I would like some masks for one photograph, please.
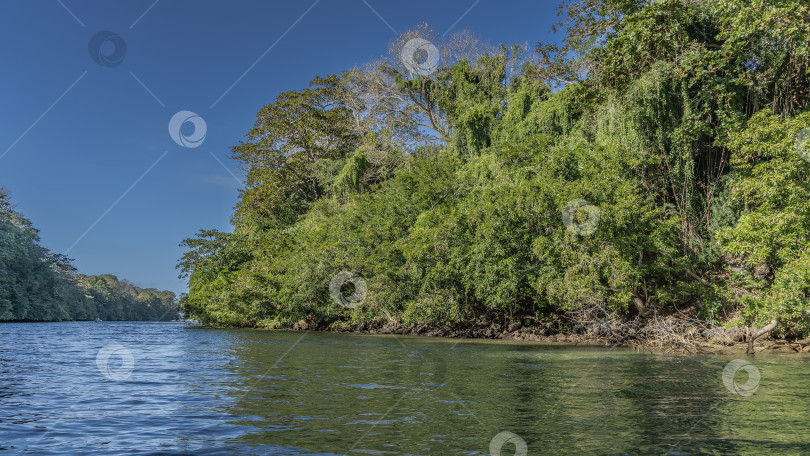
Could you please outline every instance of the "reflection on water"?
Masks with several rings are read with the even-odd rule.
[[[769,355],[750,359],[762,375],[756,394],[747,397],[735,394],[722,384],[723,369],[734,357],[696,357],[647,355],[618,350],[385,336],[204,329],[169,323],[90,323],[0,324],[0,453],[64,454],[475,455],[489,455],[492,439],[500,435],[503,456],[519,455],[524,441],[528,455],[553,454],[809,454],[810,366],[806,357]]]

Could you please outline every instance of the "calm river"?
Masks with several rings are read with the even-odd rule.
[[[516,343],[385,336],[190,328],[181,323],[72,323],[0,324],[0,454],[70,455],[74,454],[417,455],[475,455],[518,456],[551,454],[644,455],[810,454],[810,357],[766,354],[732,365],[733,356],[662,356],[607,349],[588,349]]]

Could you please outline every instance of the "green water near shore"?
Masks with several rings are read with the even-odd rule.
[[[491,442],[500,434],[513,439],[499,450],[502,456],[519,455],[522,441],[528,454],[810,454],[807,418],[810,414],[810,357],[762,355],[749,359],[760,376],[753,395],[741,395],[729,390],[723,380],[724,367],[737,356],[673,356],[642,354],[619,349],[597,349],[516,343],[371,335],[187,328],[177,323],[86,323],[0,324],[0,451],[58,454],[84,454],[489,455]],[[99,370],[99,350],[112,344],[123,347],[111,355]],[[733,378],[739,386],[749,379],[742,370]]]

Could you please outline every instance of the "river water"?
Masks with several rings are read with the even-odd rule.
[[[735,356],[665,356],[610,349],[589,349],[520,343],[365,335],[192,328],[180,323],[65,322],[0,325],[0,454],[86,455],[103,454],[430,455],[492,455],[595,454],[599,455],[810,454],[810,358],[798,355],[761,355],[734,363]]]

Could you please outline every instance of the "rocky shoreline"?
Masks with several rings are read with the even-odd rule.
[[[532,326],[517,322],[506,324],[493,323],[466,328],[434,327],[428,325],[406,326],[397,324],[345,323],[326,325],[302,320],[293,325],[292,330],[301,331],[315,331],[422,336],[429,337],[523,341],[580,346],[628,348],[640,351],[647,351],[660,353],[723,354],[745,353],[748,333],[744,327],[723,327],[693,328],[669,334],[652,325],[626,324],[613,326],[607,331],[602,328],[583,331],[567,331],[554,328]],[[810,353],[810,339],[790,340],[771,338],[757,340],[755,347],[755,352],[788,353]]]

